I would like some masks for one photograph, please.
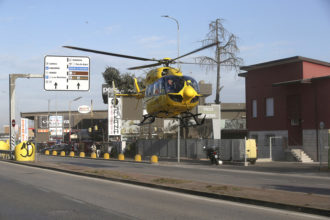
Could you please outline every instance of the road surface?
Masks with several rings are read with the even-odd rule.
[[[103,180],[84,177],[42,169],[3,162],[0,161],[0,185],[1,189],[0,206],[0,219],[251,219],[255,220],[260,219],[322,219],[322,217],[261,207],[205,198],[160,190],[153,189]]]
[[[246,167],[240,167],[240,169],[226,169],[227,165],[222,166],[198,165],[184,165],[186,164],[177,165],[174,163],[155,165],[144,163],[136,163],[124,162],[113,160],[95,160],[79,158],[61,157],[57,157],[40,155],[38,158],[39,161],[49,161],[94,168],[107,169],[124,172],[146,174],[171,178],[180,178],[211,183],[258,188],[271,189],[276,189],[297,192],[311,193],[323,195],[330,195],[330,177],[324,176],[309,175],[303,172],[296,173],[294,172],[287,173],[271,172],[258,172],[244,169]]]

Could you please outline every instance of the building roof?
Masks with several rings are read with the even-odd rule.
[[[286,81],[275,83],[272,84],[272,86],[277,87],[275,86],[290,85],[304,84],[311,83],[316,80],[326,79],[330,79],[330,76],[321,76],[323,77],[318,77],[303,79],[294,80]]]
[[[240,70],[249,71],[263,68],[275,66],[285,64],[304,61],[317,64],[322,65],[329,67],[330,67],[330,63],[328,62],[317,60],[300,56],[293,56],[295,57],[291,57],[283,59],[276,60],[268,62],[261,63],[248,66],[244,66],[240,67]],[[239,76],[244,77],[246,76],[247,72],[242,73],[238,74]]]

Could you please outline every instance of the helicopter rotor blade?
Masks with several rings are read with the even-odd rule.
[[[82,51],[96,53],[106,55],[119,57],[131,59],[146,61],[157,61],[159,60],[153,59],[152,59],[140,57],[126,55],[113,53],[101,51],[95,50],[84,48],[77,47],[71,46],[64,46],[62,47],[76,50],[80,50]]]
[[[148,68],[158,66],[163,64],[159,62],[159,63],[150,64],[148,65],[139,66],[128,68],[128,70],[132,70],[139,69]]]
[[[179,64],[183,64],[186,65],[184,64],[193,65],[205,65],[214,66],[218,64],[214,63],[203,63],[189,62],[185,62],[177,61],[175,62]],[[231,66],[233,65],[225,64],[220,64],[220,66]]]
[[[192,54],[208,48],[214,46],[218,44],[218,42],[217,42],[215,43],[214,43],[207,45],[195,50],[188,53],[180,56],[176,58],[172,59],[171,60],[171,61],[175,61],[176,60]]]

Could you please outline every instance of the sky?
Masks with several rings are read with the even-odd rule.
[[[160,59],[166,57],[176,58],[177,54],[177,26],[175,21],[161,16],[168,15],[178,20],[180,28],[180,55],[189,52],[202,46],[201,41],[207,36],[209,23],[219,18],[223,19],[225,28],[238,37],[238,45],[240,52],[236,55],[243,59],[244,65],[248,65],[296,56],[300,56],[330,62],[330,1],[326,0],[213,0],[169,0],[165,1],[153,0],[126,0],[116,1],[108,0],[80,1],[20,0],[0,0],[0,101],[0,132],[3,125],[9,124],[9,73],[23,73],[44,74],[44,57],[48,55],[69,56],[90,56],[90,92],[74,92],[44,91],[44,79],[17,79],[16,84],[16,118],[18,122],[20,112],[48,111],[48,102],[50,111],[68,110],[70,101],[78,97],[83,97],[71,105],[74,111],[81,105],[89,105],[93,99],[93,109],[104,110],[108,107],[102,102],[101,87],[104,82],[102,74],[107,66],[113,66],[121,72],[144,76],[144,70],[128,71],[129,67],[150,64],[145,62],[70,50],[61,46],[68,45],[149,58]],[[221,69],[221,102],[245,102],[245,78],[237,77],[237,72]],[[213,92],[215,91],[216,71],[204,69],[197,65],[181,65],[183,74],[213,84]],[[206,50],[181,59],[188,62],[201,55],[213,56],[212,50]],[[206,100],[214,102],[214,94]]]

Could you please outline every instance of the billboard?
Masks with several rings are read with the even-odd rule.
[[[206,115],[205,119],[220,119],[220,105],[198,105],[198,113],[199,113],[203,114],[199,116],[199,118],[203,118],[205,114]]]
[[[53,136],[62,136],[63,132],[63,116],[59,115],[56,116],[52,115],[53,116],[49,116],[49,127],[50,135]]]
[[[116,136],[121,135],[121,131],[122,115],[122,99],[117,97],[118,98],[114,98],[110,97],[108,100],[108,135],[111,136]]]
[[[24,118],[21,118],[21,142],[26,141],[28,141],[28,119]]]
[[[48,127],[48,116],[38,116],[38,128],[41,129],[47,129]]]

